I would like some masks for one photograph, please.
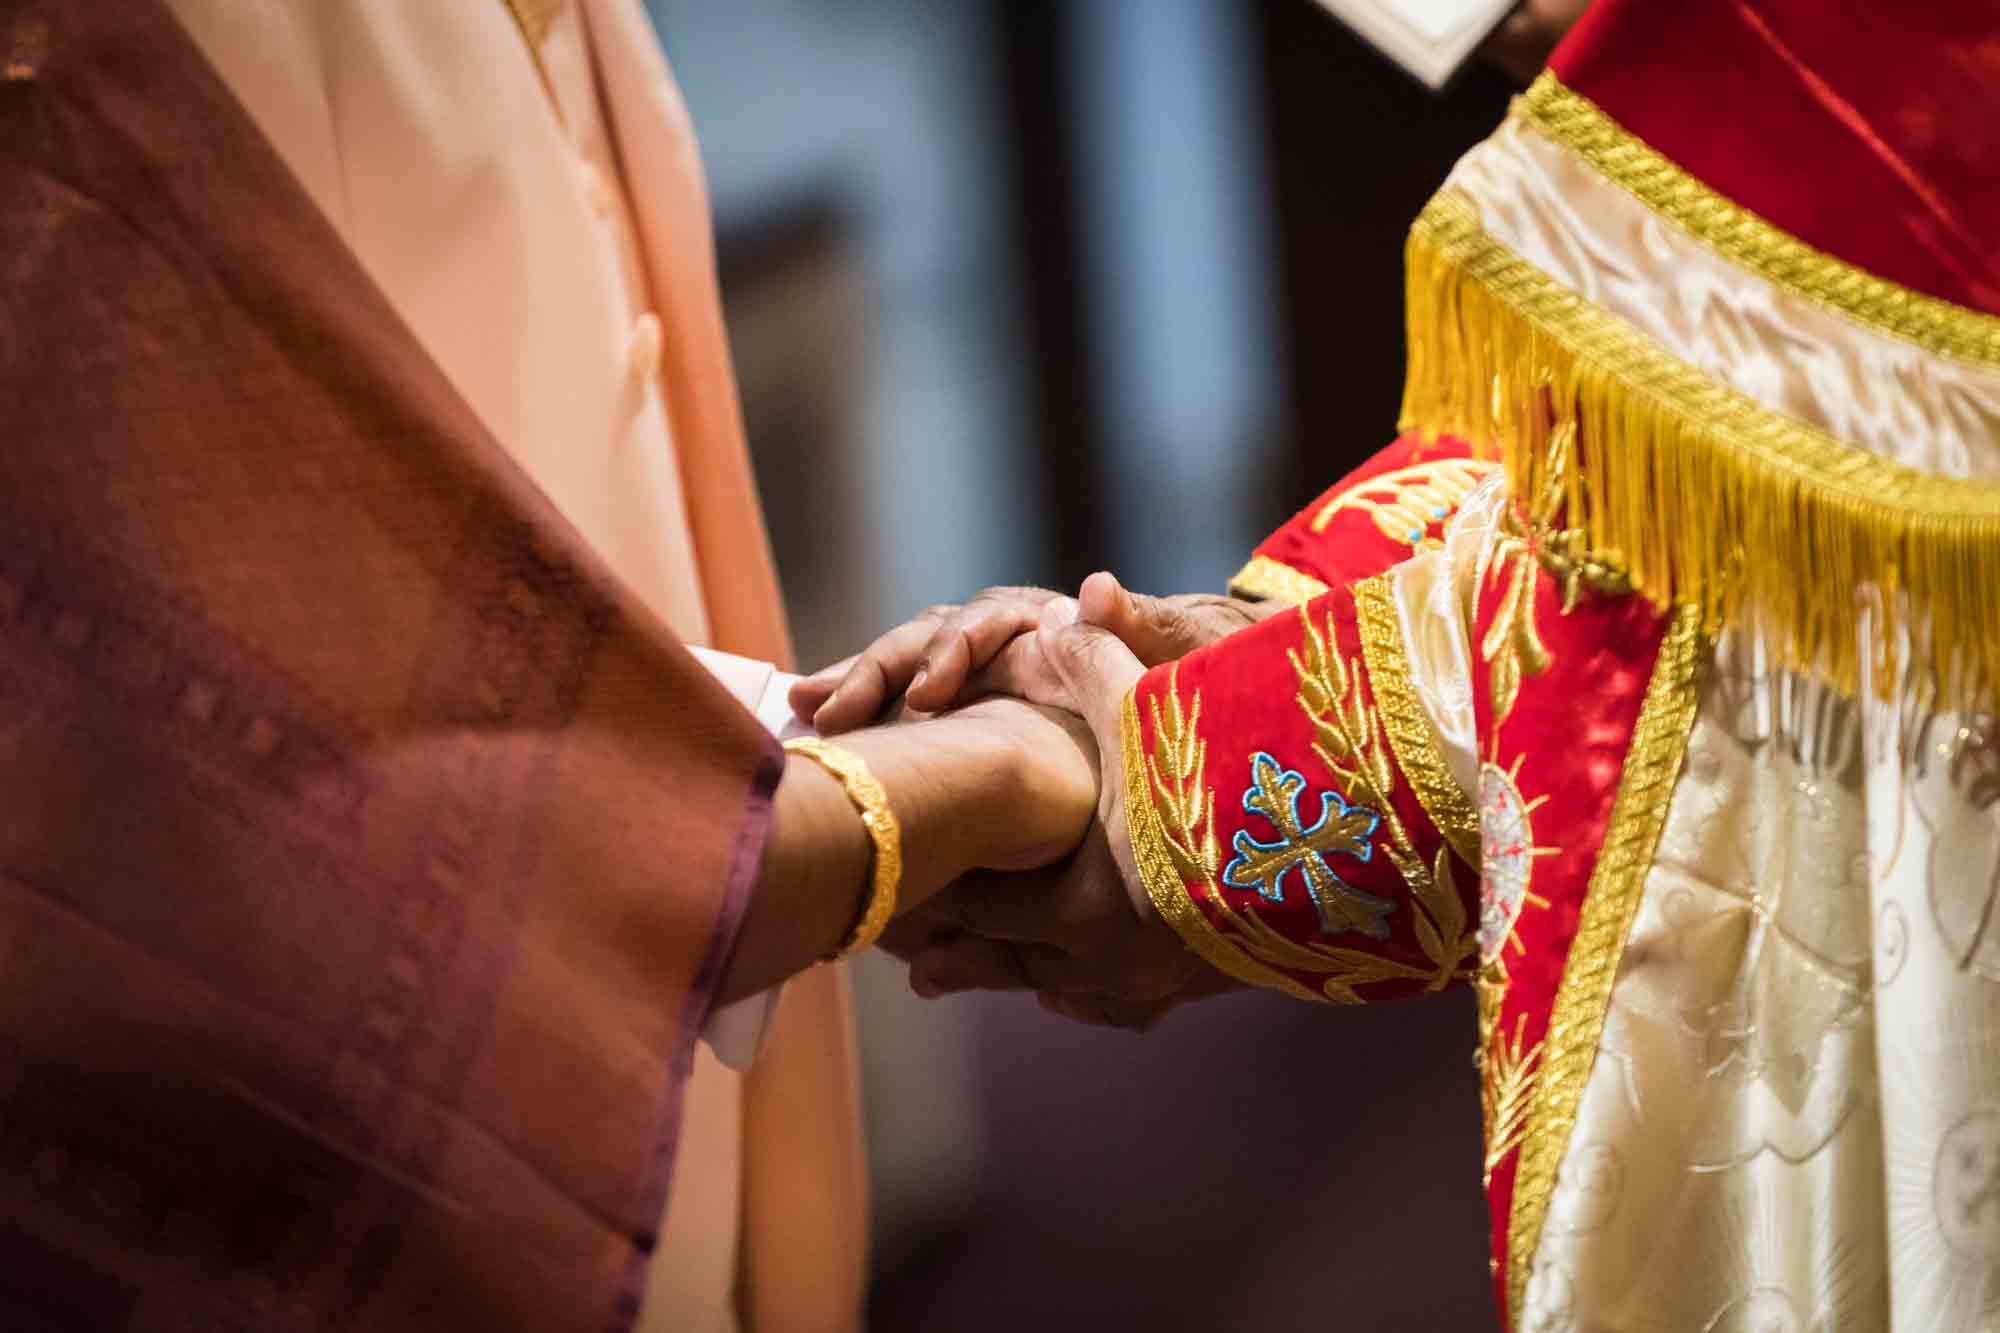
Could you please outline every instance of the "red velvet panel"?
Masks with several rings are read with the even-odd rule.
[[[1835,0],[1600,0],[1557,52],[1550,66],[1565,85],[1591,99],[1633,134],[1723,195],[1823,251],[1904,286],[2000,315],[2000,0],[1914,0],[1893,4]]]
[[[1257,546],[1257,554],[1335,587],[1387,571],[1427,543],[1439,540],[1465,489],[1461,479],[1498,465],[1473,461],[1470,445],[1447,436],[1430,443],[1415,433],[1403,435],[1335,484]],[[1393,537],[1376,516],[1382,504],[1398,504],[1398,512],[1413,515],[1411,524]],[[1425,466],[1456,462],[1465,464],[1444,478],[1422,476]],[[1348,498],[1366,498],[1367,504],[1341,504]]]

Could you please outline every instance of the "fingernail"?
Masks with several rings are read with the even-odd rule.
[[[920,666],[913,676],[908,687],[909,691],[914,691],[921,687],[929,674],[927,666]]]

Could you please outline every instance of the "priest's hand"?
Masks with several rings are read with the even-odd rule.
[[[1126,830],[1121,714],[1124,698],[1146,669],[1138,654],[1105,624],[1120,622],[1119,600],[1128,596],[1108,574],[1087,581],[1078,600],[1058,599],[1045,603],[1034,641],[1039,659],[1051,674],[1061,702],[1084,716],[1097,743],[1102,773],[1095,820],[1078,853],[1061,865],[1026,875],[969,877],[894,928],[886,946],[910,961],[912,987],[927,997],[967,989],[1033,989],[1046,1008],[1085,1023],[1141,1028],[1177,1003],[1232,988],[1235,983],[1191,953],[1157,913],[1137,873]]]
[[[1044,658],[1035,632],[1047,607],[1067,599],[1048,589],[995,586],[980,593],[964,604],[934,607],[882,635],[863,652],[798,681],[789,697],[796,714],[830,736],[874,720],[899,694],[913,710],[933,713],[982,694],[1007,694],[1045,704],[1066,706],[1067,688]],[[1156,597],[1126,591],[1107,573],[1087,581],[1095,621],[1125,643],[1147,667],[1175,659],[1264,617],[1270,608],[1232,598],[1203,595]]]

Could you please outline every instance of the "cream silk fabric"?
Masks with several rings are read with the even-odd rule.
[[[1732,632],[1716,646],[1663,832],[1611,994],[1608,1016],[1537,1251],[1520,1328],[1538,1333],[1692,1330],[1952,1330],[2000,1327],[2000,731],[1990,719],[1934,715],[1913,699],[1863,704],[1772,666],[1754,638]],[[1942,475],[2000,477],[2000,373],[1920,352],[1729,264],[1526,125],[1514,120],[1460,163],[1449,184],[1468,195],[1494,238],[1680,357],[1766,404],[1883,456]],[[1416,685],[1453,775],[1476,798],[1470,623],[1503,492],[1497,477],[1468,499],[1441,549],[1409,560],[1391,575]]]
[[[1953,362],[1861,325],[1815,302],[1743,271],[1600,175],[1582,159],[1517,117],[1463,158],[1445,183],[1471,199],[1488,234],[1601,310],[1623,319],[1674,356],[1769,407],[1878,455],[1939,476],[2000,478],[2000,370]]]
[[[394,0],[168,0],[171,8],[435,360],[490,429],[613,568],[684,640],[778,661],[788,655],[719,326],[704,194],[687,116],[637,0],[585,0],[555,7],[538,53],[530,50],[503,0],[413,4]],[[685,1091],[679,1158],[641,1328],[702,1333],[732,1329],[745,1200],[744,1083],[701,1048]],[[825,1051],[801,1052],[812,1071],[776,1071],[795,1100],[801,1079],[825,1104],[789,1107],[849,1144],[835,1147],[849,1204],[860,1203],[856,1105],[844,996],[836,979],[801,981],[785,1018]],[[832,1224],[849,1235],[806,1237],[855,1271],[827,1283],[835,1291],[858,1278],[862,1218],[848,1214]],[[818,1214],[775,1225],[813,1233]]]

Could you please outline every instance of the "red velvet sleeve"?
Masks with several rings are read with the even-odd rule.
[[[1438,822],[1477,825],[1461,794],[1458,819],[1432,814],[1419,794],[1420,776],[1441,777],[1425,720],[1415,712],[1386,580],[1377,577],[1341,587],[1145,676],[1127,700],[1124,752],[1130,837],[1153,902],[1197,953],[1237,978],[1306,999],[1352,1003],[1441,989],[1470,977],[1478,886],[1474,872]]]
[[[1356,579],[1383,572],[1415,552],[1439,544],[1446,522],[1481,480],[1499,464],[1474,458],[1468,445],[1447,436],[1431,442],[1406,434],[1342,479],[1265,539],[1229,585],[1235,596],[1297,604]]]

